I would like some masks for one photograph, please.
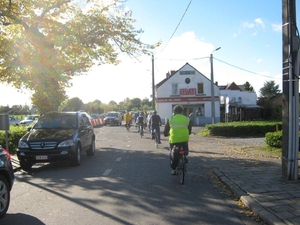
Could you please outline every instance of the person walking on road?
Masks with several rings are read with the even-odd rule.
[[[154,139],[153,135],[154,129],[156,129],[158,133],[158,143],[161,144],[160,134],[161,118],[158,114],[157,116],[157,111],[155,111],[157,110],[153,111],[153,115],[150,117],[149,122],[149,128],[151,131],[152,136],[152,140]]]
[[[188,161],[186,157],[189,153],[188,143],[189,139],[189,135],[191,134],[192,129],[192,125],[191,120],[187,117],[183,115],[183,107],[180,105],[176,105],[173,110],[174,115],[170,118],[167,121],[164,131],[164,136],[169,136],[170,152],[170,165],[172,169],[171,174],[172,175],[176,175],[176,171],[175,171],[178,163],[178,159],[179,155],[175,154],[172,150],[174,145],[179,144],[183,145],[185,160],[186,164]]]

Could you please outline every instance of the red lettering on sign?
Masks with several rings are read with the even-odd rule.
[[[180,89],[180,95],[195,95],[196,93],[196,88],[191,88],[187,89],[188,88],[184,89]]]

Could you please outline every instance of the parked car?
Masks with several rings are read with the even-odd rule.
[[[107,114],[104,113],[100,114],[99,118],[105,119],[104,118],[107,116],[105,115]]]
[[[100,114],[90,114],[90,115],[92,119],[96,119],[100,118]]]
[[[17,119],[11,116],[9,116],[9,125],[16,125],[16,126],[20,125],[20,120]]]
[[[89,156],[93,156],[95,151],[95,136],[93,127],[91,121],[91,117],[86,113],[82,111],[75,112],[49,112],[40,117],[32,128],[28,128],[28,132],[19,140],[17,155],[22,169],[27,170],[31,168],[33,164],[41,162],[50,162],[54,161],[67,160],[74,166],[79,166],[81,162],[81,154],[85,153]]]
[[[122,123],[122,117],[121,113],[115,111],[111,111],[107,113],[104,119],[104,124],[107,125],[121,125]]]
[[[92,119],[94,119],[105,118],[106,114],[104,113],[100,114],[92,114],[90,115]]]
[[[26,126],[31,124],[39,118],[39,116],[37,115],[29,115],[26,117],[21,121],[20,122],[21,125],[26,125]]]
[[[10,201],[10,192],[12,188],[14,181],[14,173],[11,161],[11,157],[8,151],[5,149],[0,145],[0,218],[2,218],[6,213],[9,207]]]

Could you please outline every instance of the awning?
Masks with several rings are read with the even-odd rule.
[[[259,108],[261,107],[255,104],[245,104],[237,102],[235,103],[230,103],[230,107],[231,106],[239,108],[249,108],[247,109],[254,108]]]
[[[246,105],[239,102],[234,102],[236,103],[229,103],[229,105],[235,107],[242,108],[246,107],[244,106]]]
[[[255,104],[248,104],[250,105],[245,105],[245,108],[259,108],[261,107]]]

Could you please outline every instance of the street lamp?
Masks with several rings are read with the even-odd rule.
[[[214,81],[213,64],[213,54],[212,53],[221,49],[221,47],[219,47],[212,51],[212,52],[210,55],[211,72],[211,106],[212,120],[212,124],[216,123],[215,122],[215,104],[214,87]]]

